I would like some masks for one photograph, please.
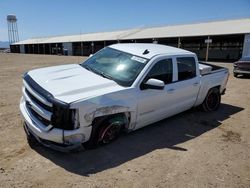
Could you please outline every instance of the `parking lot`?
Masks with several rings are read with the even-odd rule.
[[[21,96],[22,74],[28,70],[41,67],[71,63],[81,63],[85,57],[17,54],[0,54],[0,183],[0,187],[90,187],[167,187],[250,187],[250,78],[234,78],[232,73],[233,63],[215,63],[219,65],[229,67],[230,73],[226,94],[222,96],[222,103],[218,111],[210,113],[201,112],[197,109],[193,109],[123,136],[109,145],[92,150],[66,154],[54,151],[39,145],[29,146],[26,139],[19,110],[19,101]]]

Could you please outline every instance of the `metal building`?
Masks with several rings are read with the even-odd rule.
[[[116,43],[134,42],[139,43],[152,43],[152,42],[183,48],[195,52],[200,59],[214,61],[234,61],[240,58],[240,57],[250,55],[250,18],[245,19],[227,20],[210,22],[179,25],[157,27],[145,28],[141,28],[125,30],[109,32],[92,33],[77,35],[36,38],[21,41],[11,45],[11,51],[18,53],[43,54],[62,54],[87,56],[96,52],[106,46]]]

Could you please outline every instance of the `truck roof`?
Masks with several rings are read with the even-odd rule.
[[[131,54],[135,55],[149,59],[157,55],[163,54],[172,55],[194,54],[192,52],[178,48],[173,47],[164,45],[149,43],[118,43],[120,44],[115,44],[110,46],[111,48],[126,52]],[[146,51],[149,53],[144,53]]]

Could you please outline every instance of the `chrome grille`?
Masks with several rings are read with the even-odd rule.
[[[44,127],[44,129],[48,129],[45,127],[52,127],[51,122],[52,115],[53,111],[52,107],[52,103],[51,103],[44,98],[34,90],[24,81],[23,94],[26,104],[26,108],[31,115],[33,116],[33,120]]]

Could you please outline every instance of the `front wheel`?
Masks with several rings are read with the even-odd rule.
[[[202,104],[202,106],[203,110],[209,112],[217,110],[219,108],[221,100],[221,96],[220,92],[218,88],[213,88],[209,90],[205,99]]]
[[[85,144],[84,142],[84,147],[88,149],[91,149],[96,147],[99,145],[103,145],[108,144],[118,138],[124,127],[127,121],[125,116],[121,115],[117,115],[117,116],[110,117],[106,119],[103,121],[98,121],[98,120],[94,122],[90,139]]]
[[[98,141],[99,144],[108,144],[114,140],[117,139],[120,134],[122,128],[122,124],[121,124],[118,122],[109,122],[109,123],[102,127],[99,132]]]

